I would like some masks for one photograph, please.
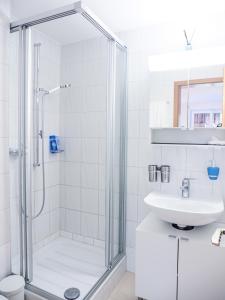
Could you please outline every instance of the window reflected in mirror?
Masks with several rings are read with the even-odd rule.
[[[149,79],[149,128],[221,128],[225,128],[225,110],[224,65],[219,65],[217,66],[213,66],[193,68],[188,70],[177,70],[154,72],[150,72]]]
[[[224,86],[222,77],[216,78],[197,79],[188,81],[180,81],[174,82],[174,127],[187,128],[217,128],[223,126],[223,112],[224,104],[223,106],[224,96]]]

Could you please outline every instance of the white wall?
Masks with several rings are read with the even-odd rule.
[[[59,123],[60,121],[60,93],[57,92],[44,97],[44,122],[45,168],[45,175],[46,197],[44,209],[40,216],[33,221],[33,241],[37,249],[50,239],[53,238],[59,233],[59,211],[60,189],[60,154],[51,154],[49,151],[49,135],[55,135],[60,136],[61,132]],[[33,30],[33,36],[32,43],[41,43],[40,54],[40,78],[39,87],[48,90],[60,85],[61,46],[58,43],[39,31]],[[36,215],[40,210],[43,199],[42,176],[42,167],[37,167],[33,169],[33,215]],[[40,117],[42,113],[41,105],[40,108]],[[40,154],[41,152],[41,142],[40,145]]]
[[[126,41],[128,48],[128,181],[127,226],[127,243],[128,269],[134,272],[135,258],[135,230],[137,226],[147,214],[148,210],[143,201],[145,196],[152,190],[159,190],[167,192],[180,192],[179,189],[183,177],[193,177],[197,179],[191,183],[191,193],[194,195],[208,195],[217,194],[222,195],[225,191],[222,183],[225,177],[225,163],[223,158],[225,154],[225,149],[217,147],[179,146],[164,146],[150,145],[149,138],[150,133],[149,126],[149,103],[151,95],[151,88],[150,75],[148,69],[148,55],[171,51],[181,48],[184,44],[184,39],[179,40],[178,33],[173,27],[168,25],[123,32],[119,34],[122,40]],[[154,183],[148,183],[148,164],[169,164],[171,167],[171,182],[168,184]],[[207,177],[206,168],[213,157],[222,170],[218,181],[212,183]],[[213,35],[207,37],[203,35],[195,41],[198,47],[225,43],[225,39],[221,40],[215,41]],[[225,223],[225,216],[221,219]]]
[[[105,233],[104,224],[104,212],[105,187],[104,183],[105,173],[106,129],[106,97],[107,91],[106,87],[107,71],[107,42],[105,38],[96,38],[68,45],[62,47],[61,83],[71,83],[71,88],[61,92],[61,125],[65,151],[62,155],[61,170],[61,207],[60,211],[61,223],[61,229],[66,236],[93,244],[95,242],[104,240]]]
[[[8,77],[9,65],[8,54],[9,20],[8,21],[9,13],[9,3],[6,1],[0,1],[0,279],[6,275],[10,273],[10,217],[9,194],[9,175],[8,152],[8,141],[9,137],[8,126]]]
[[[60,156],[49,154],[49,149],[48,136],[52,134],[60,135],[59,120],[59,93],[45,97],[44,106],[44,118],[45,122],[44,131],[45,157],[46,193],[46,200],[44,209],[41,215],[33,221],[33,240],[34,250],[43,245],[59,233],[59,203],[60,191],[59,180]],[[39,32],[32,30],[32,43],[41,43],[40,72],[40,88],[50,89],[59,85],[60,77],[60,46],[54,41]],[[13,149],[18,147],[18,80],[18,47],[19,45],[18,32],[10,34],[10,91],[9,127],[10,135],[9,144]],[[10,157],[10,194],[11,216],[12,257],[12,271],[19,272],[20,229],[19,224],[19,184],[18,180],[19,164],[18,157]],[[33,168],[33,189],[32,200],[33,216],[38,213],[42,204],[42,180],[41,167]],[[41,160],[41,142],[39,143]],[[51,72],[51,76],[47,75]]]

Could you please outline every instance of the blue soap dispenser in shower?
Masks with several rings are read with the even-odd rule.
[[[59,153],[63,151],[60,146],[60,141],[59,137],[55,135],[51,135],[50,137],[49,135],[49,147],[50,153]]]
[[[220,168],[216,166],[215,167],[215,163],[214,160],[211,160],[210,163],[212,165],[207,168],[208,176],[210,180],[217,180],[219,175]]]

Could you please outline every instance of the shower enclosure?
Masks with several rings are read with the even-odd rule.
[[[12,228],[12,269],[14,273],[22,274],[26,280],[27,288],[49,299],[63,299],[65,290],[72,287],[80,291],[80,299],[89,299],[125,255],[126,144],[126,46],[95,16],[80,1],[71,5],[11,24],[11,82],[10,139],[11,155],[10,160],[14,194],[11,196],[12,214],[11,218]]]

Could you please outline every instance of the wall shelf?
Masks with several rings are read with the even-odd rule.
[[[225,128],[205,128],[191,129],[169,128],[152,128],[151,131],[151,142],[152,144],[179,145],[191,145],[214,146],[224,147],[225,145],[209,144],[208,143],[212,138],[213,137],[217,138],[218,140],[225,141]]]

